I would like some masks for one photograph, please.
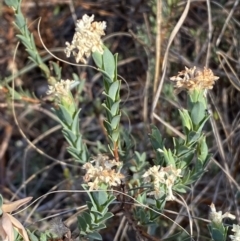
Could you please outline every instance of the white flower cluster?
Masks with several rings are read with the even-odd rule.
[[[123,179],[124,175],[120,173],[120,168],[121,170],[122,163],[115,160],[109,160],[109,157],[103,155],[99,155],[96,159],[92,161],[92,163],[89,162],[83,165],[83,169],[86,169],[86,173],[84,177],[84,181],[87,182],[87,183],[90,188],[90,190],[97,190],[102,183],[106,184],[109,186],[117,186],[121,183],[121,179]]]
[[[58,97],[63,96],[67,96],[69,93],[71,85],[75,82],[75,81],[67,79],[68,80],[62,80],[59,82],[58,82],[54,85],[49,85],[49,90],[47,92],[48,95],[53,94]]]
[[[222,223],[222,219],[225,218],[235,219],[235,216],[231,214],[228,212],[227,212],[223,214],[222,215],[222,211],[219,211],[217,212],[214,204],[213,203],[210,205],[211,211],[209,217],[212,222],[216,224],[220,224]]]
[[[236,241],[240,241],[240,226],[238,225],[233,224],[233,226],[232,231],[236,234],[232,235],[230,235],[228,236],[232,239],[230,240]]]
[[[103,53],[103,44],[101,38],[101,36],[105,35],[104,31],[106,27],[106,23],[105,21],[101,22],[93,22],[94,18],[94,14],[91,17],[85,14],[82,18],[83,19],[77,20],[77,22],[75,32],[73,39],[71,43],[67,42],[66,41],[67,48],[66,46],[65,52],[67,57],[70,57],[71,53],[75,56],[76,62],[81,62],[85,64],[87,63],[86,58],[88,58],[92,52],[98,51],[99,53]]]
[[[181,177],[180,172],[181,174],[181,169],[177,169],[171,165],[166,167],[162,167],[159,165],[155,165],[143,174],[144,182],[147,183],[153,183],[154,189],[155,190],[149,194],[155,196],[155,198],[159,198],[161,193],[161,186],[163,183],[166,187],[168,191],[166,200],[175,200],[175,198],[172,191],[172,188],[177,178],[177,177]]]

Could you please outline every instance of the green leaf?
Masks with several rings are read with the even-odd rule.
[[[17,92],[17,91],[12,89],[11,87],[7,86],[8,89],[12,98],[15,100],[21,100],[22,99],[22,95]]]
[[[97,70],[102,73],[104,81],[108,83],[112,83],[113,81],[113,80],[108,74],[108,73],[103,70],[99,69]]]
[[[192,151],[192,149],[186,146],[182,145],[178,147],[176,151],[177,151],[177,154],[178,158],[182,158],[190,152]]]
[[[113,213],[109,212],[108,212],[100,219],[99,220],[100,222],[104,222],[114,216]]]
[[[97,232],[94,232],[89,234],[85,237],[87,238],[91,240],[91,239],[102,240],[102,236]]]
[[[77,141],[77,137],[72,131],[67,129],[63,129],[62,132],[65,138],[71,146],[75,146],[75,142]]]
[[[204,90],[194,89],[193,91],[189,92],[190,102],[191,102],[190,105],[190,109],[192,109],[193,105],[198,102],[202,102],[205,106],[206,102],[206,98],[204,94]]]
[[[95,192],[94,194],[95,200],[97,200],[98,203],[101,207],[105,202],[106,204],[107,199],[108,201],[108,196],[107,192],[101,191],[97,192]]]
[[[54,111],[58,117],[60,121],[68,125],[68,127],[70,127],[72,123],[72,117],[63,105],[60,104],[58,105],[59,109],[55,109],[55,111]]]
[[[103,59],[101,58],[103,58],[102,54],[97,51],[95,52],[93,52],[92,55],[93,59],[95,63],[98,68],[103,69]]]
[[[108,133],[110,133],[112,129],[111,126],[111,124],[106,120],[104,120],[104,126],[107,130]]]
[[[84,145],[82,141],[82,136],[78,134],[76,137],[77,137],[77,141],[76,139],[75,144],[76,149],[80,151],[81,150],[83,150],[83,147]]]
[[[50,61],[50,63],[53,67],[54,72],[58,82],[59,81],[61,80],[61,70],[62,68],[58,65],[59,64],[52,61]]]
[[[203,162],[204,162],[208,155],[208,147],[206,142],[206,138],[205,136],[203,137],[202,138],[199,143],[199,152],[198,159],[202,161]]]
[[[120,133],[119,132],[119,128],[118,128],[114,130],[113,130],[111,134],[111,139],[114,141],[112,142],[117,142],[119,139]]]
[[[24,34],[27,32],[28,33],[30,32],[28,31],[24,17],[22,14],[16,14],[15,17],[15,26],[19,29],[21,33],[26,35],[28,34]],[[25,30],[26,28],[26,31]]]
[[[114,196],[110,195],[108,198],[108,201],[104,204],[104,208],[102,209],[102,213],[104,213],[104,215],[107,213],[109,205],[116,199]]]
[[[71,127],[72,132],[76,135],[79,135],[80,134],[79,125],[79,114],[81,110],[80,108],[75,114],[74,112],[74,114]]]
[[[29,51],[33,51],[31,49],[31,44],[28,39],[24,36],[19,34],[15,35],[20,39],[18,40],[21,40],[22,44],[25,44],[23,45],[31,50]]]
[[[165,207],[166,199],[166,195],[165,195],[160,199],[156,200],[156,207],[159,211],[163,211],[164,207]]]
[[[119,110],[119,105],[121,100],[116,101],[111,107],[111,110],[110,111],[112,116],[114,116],[118,114]]]
[[[14,8],[14,11],[16,11],[19,4],[20,6],[21,2],[22,1],[12,0],[5,0],[6,5],[8,5],[10,7]]]
[[[115,115],[111,121],[111,126],[112,130],[115,130],[118,126],[120,121],[121,115],[117,115],[116,117]]]
[[[92,220],[90,214],[86,212],[83,212],[81,215],[81,216],[84,220],[86,224],[91,225]]]
[[[176,184],[175,186],[174,184],[173,190],[180,193],[186,193],[186,191],[187,187],[184,185],[180,184]]]
[[[104,71],[109,75],[112,80],[114,80],[115,66],[115,60],[113,55],[106,46],[105,48],[104,46],[103,61]]]
[[[70,154],[71,154],[74,159],[79,162],[84,164],[85,163],[87,162],[89,157],[88,156],[87,149],[86,151],[86,147],[84,144],[80,150],[72,146],[67,147],[67,149],[69,153]]]
[[[118,93],[120,85],[120,81],[116,80],[118,81],[114,81],[111,85],[108,92],[108,96],[113,100],[114,103],[116,101],[118,97]]]
[[[91,201],[91,205],[92,204],[94,209],[98,211],[98,204],[96,199],[95,201],[95,198],[93,194],[95,193],[93,192],[87,192],[88,195]],[[88,188],[88,186],[86,186],[82,185],[85,190],[89,189]]]
[[[188,144],[187,142],[188,146],[194,145],[199,139],[201,135],[201,133],[192,131],[192,132],[189,133],[187,137],[187,138]]]
[[[205,108],[202,102],[196,102],[193,107],[191,111],[191,117],[192,121],[196,126],[202,121],[205,116]]]
[[[166,150],[168,149],[164,148],[163,151],[164,156],[167,164],[167,166],[172,165],[174,167],[176,167],[174,158],[173,157],[172,153],[170,149]]]
[[[151,124],[151,129],[152,133],[150,135],[150,140],[152,145],[155,150],[159,149],[163,150],[164,146],[163,144],[162,135],[161,136],[160,132],[156,126],[152,125]]]
[[[192,121],[189,115],[188,110],[184,109],[180,110],[179,111],[182,121],[183,126],[187,128],[189,131],[193,129]]]
[[[31,233],[27,228],[27,232],[29,237],[31,241],[39,241],[38,237],[33,233]]]
[[[214,241],[224,241],[226,240],[226,236],[224,230],[220,230],[214,227],[211,227],[210,230],[212,238]]]
[[[45,233],[41,233],[40,236],[40,241],[47,241],[48,239],[47,234]]]
[[[79,216],[78,216],[77,220],[78,218],[78,227],[80,231],[80,233],[85,234],[86,234],[86,230],[88,225],[87,224],[87,223],[83,217]]]
[[[201,122],[200,122],[197,130],[195,131],[200,132],[202,131],[202,129],[207,121],[210,117],[210,115],[206,115],[208,116],[205,116]]]
[[[115,66],[114,81],[118,80],[117,79],[117,71],[118,59],[118,55],[117,52],[114,56]]]
[[[107,107],[105,103],[102,104],[102,105],[105,109],[107,111],[106,114],[109,120],[110,119],[113,117],[113,116],[111,112],[108,107]]]

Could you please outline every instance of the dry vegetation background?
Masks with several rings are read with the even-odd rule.
[[[70,41],[74,33],[74,22],[84,14],[94,14],[97,21],[107,21],[107,31],[105,43],[113,53],[119,52],[119,74],[127,80],[122,86],[121,94],[123,101],[122,107],[124,111],[122,123],[135,137],[134,150],[147,153],[149,161],[154,157],[148,141],[149,124],[153,122],[159,127],[164,136],[176,136],[181,130],[181,124],[176,107],[185,105],[186,96],[181,93],[176,96],[169,78],[186,67],[203,67],[207,65],[213,70],[214,74],[220,77],[209,97],[209,110],[212,114],[211,122],[205,130],[213,158],[208,167],[208,171],[192,189],[191,196],[184,197],[194,218],[194,231],[199,240],[209,240],[205,221],[198,218],[208,218],[209,206],[213,201],[217,208],[224,211],[230,211],[237,216],[237,222],[240,223],[239,205],[240,159],[240,130],[239,126],[240,92],[240,10],[239,1],[215,0],[191,1],[185,21],[178,29],[170,47],[167,62],[166,74],[155,112],[159,118],[150,119],[152,104],[156,97],[156,90],[160,83],[164,56],[171,34],[187,5],[187,1],[173,0],[146,1],[142,0],[97,0],[93,1],[75,0],[71,1],[55,0],[44,1],[23,0],[22,9],[28,20],[29,28],[33,32],[38,48],[46,62],[54,60],[42,46],[37,29],[38,20],[41,16],[40,32],[43,42],[54,55],[66,60],[63,52],[66,41]],[[18,47],[15,61],[13,55],[17,44],[16,31],[12,24],[14,17],[13,12],[0,1],[0,151],[0,192],[6,200],[28,196],[38,197],[52,190],[80,190],[82,171],[77,164],[70,160],[66,150],[67,145],[61,133],[60,127],[50,112],[51,104],[45,95],[47,88],[47,82],[36,67],[32,66],[22,44]],[[74,71],[85,81],[81,95],[75,95],[82,109],[81,116],[81,129],[94,156],[98,153],[98,143],[105,143],[106,139],[102,125],[102,116],[100,104],[102,89],[101,76],[88,68],[72,66],[61,62],[63,79],[71,78]],[[24,217],[35,227],[46,229],[48,221],[37,222],[43,218],[62,213],[61,217],[70,225],[74,223],[74,219],[77,208],[85,203],[83,194],[62,193],[49,195],[31,208]],[[16,70],[20,72],[15,80],[16,88],[22,95],[22,99],[14,102],[17,120],[21,129],[26,136],[41,152],[33,148],[24,138],[14,120],[11,99],[4,83],[11,84],[11,73]],[[189,221],[184,212],[178,204],[171,202],[165,208],[183,214],[179,216],[175,213],[164,213],[175,220],[188,230]],[[114,220],[108,230],[103,230],[104,240],[111,240],[117,230],[118,220]],[[162,224],[162,234],[171,229],[172,223],[163,219]],[[41,151],[58,160],[62,160],[69,165],[60,164],[43,155]],[[157,14],[159,3],[162,15]],[[160,72],[155,76],[157,67]],[[171,138],[167,143],[171,147]],[[75,63],[70,57],[69,62]]]

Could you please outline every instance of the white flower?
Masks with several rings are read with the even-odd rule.
[[[209,217],[211,221],[217,224],[221,224],[222,223],[222,219],[225,218],[235,219],[235,216],[231,214],[228,212],[227,212],[222,215],[222,211],[219,211],[217,212],[214,204],[212,203],[210,206],[211,211]]]
[[[232,232],[236,233],[234,235],[230,235],[228,236],[232,239],[230,240],[236,241],[240,241],[240,226],[238,225],[233,224]]]
[[[76,81],[70,80],[66,79],[68,80],[62,80],[59,82],[58,82],[54,85],[49,85],[49,90],[47,92],[48,95],[53,94],[55,94],[55,96],[67,96],[69,93],[71,85]]]
[[[162,167],[159,165],[155,165],[143,174],[144,182],[147,183],[153,183],[154,191],[149,193],[151,194],[149,195],[154,195],[156,199],[157,198],[161,195],[160,194],[161,189],[163,191],[165,186],[167,189],[167,195],[166,200],[174,200],[175,198],[172,191],[172,188],[177,178],[177,177],[181,177],[180,172],[181,174],[181,169],[177,169],[171,165],[166,167]]]
[[[122,163],[115,160],[109,160],[108,156],[103,155],[99,155],[96,159],[92,161],[92,163],[89,162],[83,165],[83,169],[86,169],[86,173],[84,177],[84,181],[87,182],[87,183],[90,188],[90,190],[97,190],[102,183],[103,183],[109,186],[117,186],[121,183],[121,179],[123,179],[124,175],[120,173],[120,168],[121,170]]]
[[[67,48],[66,46],[65,52],[67,57],[70,57],[71,53],[75,56],[76,62],[79,63],[77,62],[87,63],[86,58],[88,58],[92,52],[98,51],[98,52],[102,54],[103,52],[103,44],[101,38],[101,36],[105,35],[104,31],[106,27],[106,22],[93,22],[94,18],[94,14],[91,17],[85,14],[82,19],[78,20],[77,20],[75,32],[71,44],[68,42],[66,42]]]

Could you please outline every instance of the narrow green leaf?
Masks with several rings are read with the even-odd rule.
[[[188,144],[187,142],[188,146],[191,146],[195,144],[199,139],[201,135],[201,133],[192,131],[193,132],[190,132],[187,137]]]
[[[204,118],[203,119],[199,124],[198,129],[195,131],[200,132],[201,132],[204,126],[210,117],[210,115],[206,115],[208,116],[204,116],[206,117]]]
[[[93,232],[93,233],[88,234],[86,237],[91,240],[92,239],[98,240],[102,240],[102,236],[97,232]]]
[[[113,55],[106,46],[105,48],[104,46],[103,61],[104,71],[109,75],[112,80],[114,80],[115,66],[115,60]]]
[[[38,237],[32,232],[30,232],[27,228],[27,232],[29,237],[31,241],[39,241]]]
[[[26,48],[31,49],[31,44],[25,36],[18,34],[16,35],[17,37]]]
[[[12,98],[15,100],[21,100],[22,99],[22,95],[17,92],[17,91],[12,89],[11,87],[7,86],[8,89],[10,93]]]
[[[150,140],[152,145],[155,150],[159,149],[160,147],[161,151],[164,147],[162,137],[160,132],[156,126],[152,125],[151,124],[151,129],[152,133],[150,135]]]
[[[193,129],[192,121],[189,115],[188,110],[184,109],[180,110],[179,111],[182,121],[183,126],[187,128],[189,131]]]
[[[14,8],[14,12],[15,10],[16,12],[18,5],[19,4],[21,3],[15,0],[5,0],[6,5],[8,5],[10,7]]]
[[[110,133],[112,129],[111,126],[111,124],[106,120],[104,120],[104,126],[107,130],[108,133]]]
[[[77,217],[78,223],[78,227],[80,231],[81,233],[81,231],[85,232],[87,228],[87,223],[85,219],[83,218],[85,217],[79,216]]]
[[[108,96],[109,94],[109,96],[113,101],[114,102],[116,101],[118,97],[118,93],[120,85],[120,81],[116,80],[118,81],[114,81],[111,85],[109,89]]]
[[[104,215],[105,216],[98,221],[103,222],[104,222],[114,216],[113,213],[109,212],[108,212]]]
[[[118,57],[118,55],[117,52],[114,56],[115,66],[114,81],[116,81],[118,76],[116,75],[118,74],[117,71]]]
[[[24,34],[25,33],[24,28],[26,25],[26,23],[23,15],[21,14],[16,14],[15,17],[15,25],[20,31],[20,32]]]
[[[87,162],[88,158],[88,155],[86,150],[79,150],[71,146],[67,147],[67,149],[70,155],[78,162],[83,164]]]
[[[98,202],[97,204],[92,194],[94,193],[92,192],[87,192],[88,195],[90,199],[94,209],[97,210],[98,210]],[[82,185],[85,190],[89,189],[87,188],[89,187],[87,187],[83,185]]]
[[[101,191],[95,194],[98,194],[94,196],[98,199],[98,202],[100,206],[104,204],[108,200],[108,196],[107,192]]]
[[[104,204],[104,208],[102,209],[102,213],[105,215],[107,213],[109,205],[117,198],[111,195],[112,196],[108,197],[108,201]]]
[[[112,130],[115,130],[119,124],[121,116],[122,115],[116,115],[118,116],[114,116],[111,122],[111,126]]]
[[[97,51],[95,52],[93,52],[92,55],[93,59],[95,63],[98,68],[103,69],[103,58],[102,60],[103,56],[103,55]]]
[[[55,112],[60,120],[65,123],[69,126],[71,126],[72,122],[72,117],[63,105],[60,104],[58,105],[59,109],[55,111]]]
[[[59,64],[52,61],[50,61],[50,63],[53,67],[54,72],[57,79],[59,82],[61,79],[61,71],[62,69],[59,65]],[[74,77],[74,72],[73,75]],[[77,84],[77,81],[76,82]]]
[[[204,162],[208,155],[208,147],[206,141],[206,137],[204,136],[199,143],[199,152],[198,159],[202,161],[203,162]]]
[[[91,225],[92,220],[90,214],[87,212],[83,212],[81,215],[83,219],[84,219],[87,224]]]
[[[81,110],[80,108],[74,115],[73,119],[72,122],[73,120],[71,127],[72,132],[76,135],[79,135],[80,134],[79,125],[79,114]]]
[[[119,134],[120,136],[119,129],[118,127],[117,129],[113,130],[111,136],[111,140],[112,138],[113,142],[117,142],[119,139]]]
[[[219,230],[216,228],[212,228],[211,233],[212,237],[214,241],[225,241],[226,239],[226,238],[224,234],[224,233],[221,232],[221,230]]]
[[[167,166],[172,165],[174,167],[176,167],[174,158],[173,157],[172,153],[170,149],[168,150],[165,148],[164,147],[163,152],[164,156],[167,164]]]
[[[77,137],[71,130],[67,129],[63,129],[62,132],[65,138],[71,146],[75,146],[75,142],[77,141]]]
[[[82,136],[78,134],[77,137],[77,142],[76,140],[75,145],[76,149],[81,150],[82,150],[83,143],[82,142]]]
[[[41,233],[40,236],[40,241],[47,241],[48,239],[47,234],[43,233]]]
[[[192,121],[196,126],[202,121],[205,116],[205,108],[203,104],[204,103],[198,102],[196,102],[193,107],[191,111],[191,117]]]
[[[111,112],[108,108],[104,102],[102,105],[105,109],[111,118],[113,117],[112,113]]]

